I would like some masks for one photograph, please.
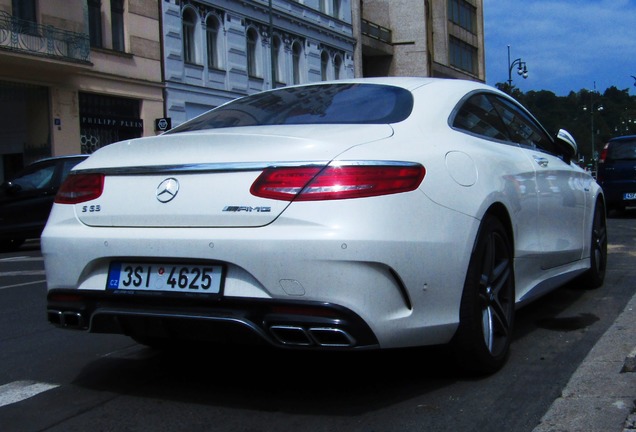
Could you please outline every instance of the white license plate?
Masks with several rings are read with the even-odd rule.
[[[107,284],[107,289],[118,290],[159,291],[190,293],[215,294],[221,293],[223,267],[219,265],[179,264],[138,263],[130,262],[112,262],[109,269]]]
[[[636,198],[636,193],[624,193],[624,200],[635,200]]]

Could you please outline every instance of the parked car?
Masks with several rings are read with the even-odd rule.
[[[16,175],[0,185],[0,251],[8,251],[18,249],[26,239],[39,238],[48,218],[55,196],[61,184],[73,167],[87,158],[87,155],[76,155],[43,159],[27,166]]]
[[[611,138],[605,145],[599,157],[597,179],[602,187],[605,194],[608,209],[621,211],[630,206],[636,206],[636,135]]]
[[[605,273],[607,243],[603,192],[592,177],[575,164],[576,141],[564,130],[552,138],[528,111],[503,92],[477,82],[426,78],[376,78],[291,86],[237,99],[187,122],[162,135],[113,144],[94,153],[61,187],[42,239],[48,286],[48,320],[59,327],[129,335],[141,343],[160,346],[171,340],[258,340],[283,348],[338,350],[377,349],[449,344],[462,368],[491,374],[504,364],[512,340],[515,309],[579,276],[581,285],[601,286]]]

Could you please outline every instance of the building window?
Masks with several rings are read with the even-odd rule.
[[[249,77],[261,77],[258,60],[257,62],[258,57],[259,45],[258,47],[259,37],[258,32],[253,28],[249,28],[247,32],[247,69]]]
[[[476,15],[476,8],[464,0],[448,0],[448,19],[455,24],[465,29],[474,34],[477,34]]]
[[[123,52],[125,51],[124,30],[124,0],[111,0],[111,25],[113,50]]]
[[[283,78],[283,67],[282,63],[283,59],[282,50],[283,46],[280,37],[275,36],[273,40],[273,50],[274,78],[274,82],[283,83],[285,82]]]
[[[328,14],[336,18],[340,19],[341,13],[340,8],[341,10],[341,0],[320,0],[319,5],[319,11],[325,14]]]
[[[183,50],[185,63],[189,63],[193,64],[196,63],[196,38],[195,40],[196,22],[197,18],[195,13],[191,9],[187,8],[183,11],[182,23],[183,37]]]
[[[329,55],[326,51],[322,51],[321,56],[321,81],[325,81],[329,79],[328,77],[329,61]]]
[[[336,55],[334,58],[334,75],[335,79],[340,79],[342,74],[342,59],[340,55]]]
[[[301,75],[301,70],[302,54],[303,52],[301,44],[298,42],[294,42],[292,46],[292,58],[293,80],[293,84],[302,84]]]
[[[102,25],[101,12],[101,0],[88,0],[88,10],[89,32],[90,43],[91,47],[95,47],[99,48],[103,47]]]
[[[208,68],[218,69],[222,68],[220,39],[219,34],[220,24],[217,18],[213,16],[209,16],[206,21],[207,56]]]
[[[473,74],[477,74],[477,57],[478,49],[456,38],[450,37],[449,45],[450,65]]]
[[[12,15],[17,18],[25,21],[29,21],[34,23],[37,22],[36,15],[36,7],[35,0],[12,0]]]

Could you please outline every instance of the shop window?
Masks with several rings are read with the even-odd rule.
[[[140,117],[140,100],[88,93],[79,93],[80,111],[80,129],[82,153],[89,154],[106,145],[119,141],[136,138],[143,136],[143,121]]]

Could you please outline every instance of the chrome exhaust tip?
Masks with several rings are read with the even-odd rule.
[[[325,328],[322,327],[318,328],[310,328],[308,331],[313,340],[320,346],[329,347],[351,347],[355,345],[355,339],[342,329],[334,328]]]
[[[86,326],[84,319],[81,313],[72,311],[47,310],[49,322],[56,325],[63,327],[79,329],[85,328]]]
[[[270,327],[270,332],[273,334],[277,341],[285,345],[302,346],[311,346],[313,343],[307,332],[301,327],[295,326],[275,325]]]

